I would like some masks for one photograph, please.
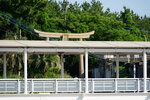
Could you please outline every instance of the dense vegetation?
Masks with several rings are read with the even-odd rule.
[[[109,8],[105,11],[103,10],[103,6],[100,1],[91,0],[93,1],[91,3],[85,2],[81,4],[76,3],[67,5],[62,2],[57,2],[54,0],[0,0],[0,39],[8,39],[15,40],[13,39],[38,40],[44,38],[39,38],[37,34],[33,32],[33,29],[36,29],[44,31],[57,32],[70,32],[74,33],[79,32],[77,33],[87,32],[95,30],[95,34],[88,40],[97,41],[149,41],[150,22],[150,18],[146,16],[142,17],[136,14],[128,8],[124,7],[124,11],[112,13]],[[59,55],[30,55],[28,61],[28,77],[60,77],[60,60]],[[22,55],[16,54],[7,54],[8,60],[7,64],[8,68],[8,75],[19,75],[23,76],[23,66]],[[71,62],[66,62],[66,64],[71,66],[67,67],[66,71],[71,74],[71,76],[77,76],[78,67],[72,67],[78,65],[78,56],[74,57],[68,55],[66,59],[71,60]],[[0,59],[0,75],[2,75],[2,59]],[[20,33],[20,28],[21,30],[21,36]],[[95,65],[90,65],[93,66]]]

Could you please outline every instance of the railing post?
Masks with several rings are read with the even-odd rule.
[[[117,93],[118,89],[117,80],[115,77],[115,93]]]
[[[127,87],[126,84],[127,81],[123,79],[124,83],[125,90],[124,90],[125,92],[127,88],[125,87]]]
[[[7,82],[5,82],[5,87],[4,85],[5,89],[6,94],[8,92],[7,89]]]
[[[78,79],[79,88],[79,92],[80,94],[82,90],[81,89],[81,79]]]
[[[94,79],[92,79],[92,92],[93,94],[95,90]]]
[[[148,92],[150,89],[150,80],[146,80],[148,81]]]
[[[18,79],[17,82],[18,90],[17,91],[19,95],[20,93],[20,79]]]
[[[32,89],[31,91],[33,94],[34,90],[34,82],[32,78],[31,83],[32,88],[31,86]]]
[[[140,81],[138,77],[137,82],[137,92],[141,91],[140,90]]]
[[[58,91],[58,82],[56,78],[55,80],[55,93],[59,92]]]
[[[105,81],[102,82],[103,91],[105,91]]]
[[[66,87],[67,87],[66,91],[68,92],[69,88],[68,90],[69,86],[68,88],[68,79],[66,82]]]

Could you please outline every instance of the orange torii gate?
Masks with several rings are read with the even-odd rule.
[[[88,38],[92,35],[93,35],[95,31],[93,31],[85,33],[59,33],[49,32],[45,32],[34,29],[35,32],[39,34],[40,37],[45,37],[48,42],[49,40],[49,38],[61,38],[63,42],[64,41],[68,41],[70,39],[80,39],[78,40],[83,41],[83,39]],[[84,65],[83,56],[85,55],[81,54],[80,55],[80,62],[79,73],[79,77],[83,78],[84,76]],[[64,78],[64,67],[63,56],[65,55],[61,54],[61,64],[62,68],[61,73],[62,78]]]

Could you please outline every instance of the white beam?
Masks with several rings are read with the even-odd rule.
[[[86,49],[85,54],[85,93],[86,93],[90,92],[88,90],[88,51]]]
[[[6,53],[4,53],[3,56],[3,78],[6,78],[7,76],[7,65],[6,67],[7,63],[6,58]]]
[[[44,48],[28,48],[28,52],[31,53],[35,53],[33,52],[38,53],[38,52],[41,53],[57,53],[61,52],[73,54],[80,53],[84,53],[84,50],[86,49],[82,48],[52,48],[54,47],[50,48],[42,47]],[[128,53],[126,54],[135,53],[133,54],[138,53],[138,54],[140,53],[142,54],[143,53],[143,49],[98,49],[90,48],[92,49],[88,49],[89,54],[90,53],[93,53],[98,54],[98,53],[102,54],[103,53],[105,54],[106,52],[111,54],[114,53]],[[9,49],[11,48],[4,48],[6,49],[0,48],[0,52],[6,52],[4,51],[9,52],[21,52],[23,51],[21,47],[19,50],[19,48],[17,49],[13,48]],[[149,52],[150,54],[150,50],[146,50],[148,54]],[[12,50],[14,51],[11,51]]]
[[[116,78],[119,78],[119,55],[117,53],[116,58]]]
[[[72,53],[84,53],[84,50],[86,49],[82,48],[55,48],[51,47],[53,48],[28,48],[28,52],[31,53],[29,52],[33,53],[31,52],[39,53],[37,52],[44,53],[46,52],[47,53],[55,53],[59,52],[70,53],[74,54]],[[142,55],[143,49],[98,49],[90,48],[92,49],[88,49],[88,52],[97,54],[100,53],[106,53],[106,52],[111,54],[114,53],[125,53],[129,54],[130,53],[135,53],[133,54],[138,53],[138,54],[141,53]],[[0,51],[4,51],[3,52],[7,50],[8,52],[12,52],[11,51],[10,49],[1,49],[0,47]],[[17,50],[15,49],[11,48],[13,49],[11,50]],[[147,52],[150,52],[150,50],[148,51],[147,49]],[[20,51],[21,53],[21,50]]]
[[[109,48],[111,49],[107,48],[109,49],[102,49],[104,48],[100,49],[92,48],[94,49],[88,49],[88,52],[95,53],[107,53],[105,52],[110,53],[129,53],[127,54],[132,53],[142,53],[143,51],[143,49],[119,49],[113,48],[115,49]],[[150,52],[150,51],[149,50],[149,52]]]
[[[48,52],[48,53],[55,52],[60,52],[75,53],[84,53],[84,49],[81,47],[73,48],[67,49],[69,48],[53,48],[55,47],[49,48],[44,47],[46,48],[43,47],[43,48],[36,47],[38,48],[30,47],[32,48],[28,48],[28,52],[39,52],[43,53]],[[113,48],[109,49],[100,49],[92,48],[87,50],[89,51],[87,52],[94,53],[107,53],[105,52],[110,53],[128,53],[126,54],[133,53],[138,53],[138,54],[143,52],[143,49],[114,49],[116,48],[112,49]],[[17,53],[21,53],[25,50],[24,49],[20,47],[21,48],[0,48],[0,52],[7,52],[12,53],[16,52]],[[150,49],[147,49],[146,52],[149,53],[150,53]]]
[[[16,52],[17,53],[22,53],[23,52],[23,48],[19,47],[21,48],[0,48],[0,52],[5,52],[12,53]]]
[[[24,57],[23,55],[24,60],[23,58],[24,61],[24,94],[27,94],[27,49],[25,47],[24,52]]]
[[[146,83],[147,77],[147,55],[145,49],[143,52],[143,74],[144,82],[143,80],[144,84],[143,87],[144,85],[143,89],[144,87],[144,93],[148,92],[147,91],[147,81]]]
[[[84,53],[84,49],[77,49],[79,48],[75,49],[71,48],[70,49],[66,48],[67,49],[63,48],[28,48],[28,52],[35,53],[33,52],[38,53],[38,52],[43,53],[56,53],[60,52],[67,53]]]
[[[61,78],[64,78],[64,54],[61,54]]]

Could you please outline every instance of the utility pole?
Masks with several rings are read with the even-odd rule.
[[[65,20],[66,22],[66,18],[67,8],[69,4],[70,3],[66,0],[64,0],[63,3],[63,7],[65,14]]]
[[[67,17],[66,12],[67,14],[67,8],[69,4],[70,3],[66,0],[63,0],[63,8],[65,15],[65,26],[67,27]],[[66,29],[66,34],[67,32],[67,28]]]

